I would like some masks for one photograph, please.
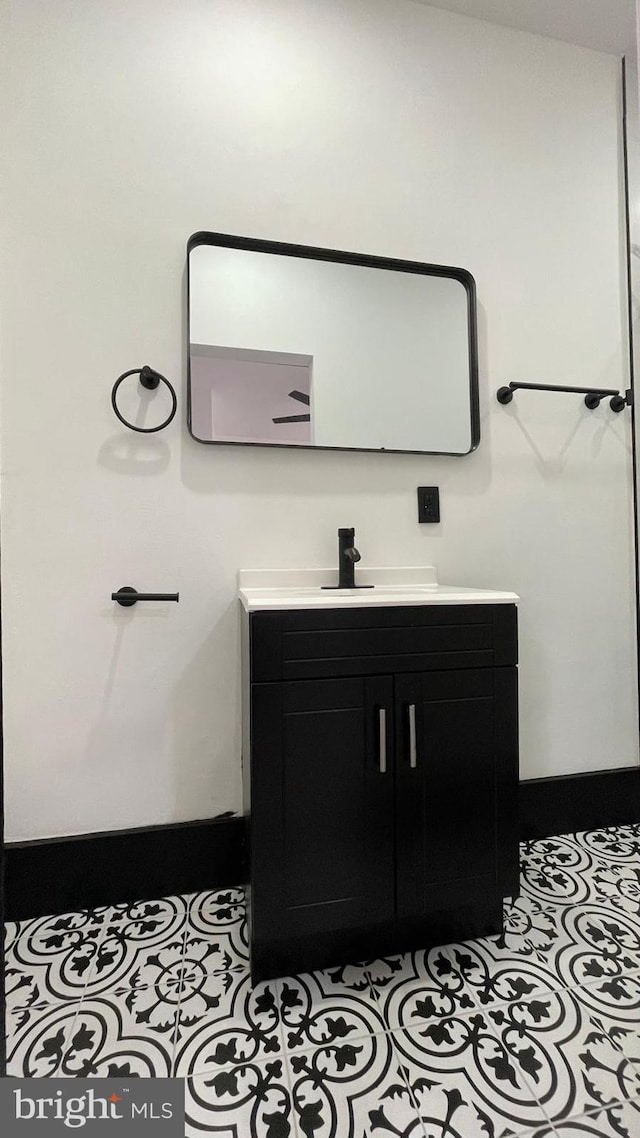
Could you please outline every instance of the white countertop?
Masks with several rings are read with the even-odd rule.
[[[374,585],[374,588],[336,590],[325,590],[322,586],[333,585],[337,582],[337,569],[265,570],[240,570],[238,596],[246,612],[270,610],[348,608],[391,606],[516,603],[519,598],[514,592],[438,584],[436,570],[433,566],[391,567],[362,567],[356,565],[356,583],[362,585]]]

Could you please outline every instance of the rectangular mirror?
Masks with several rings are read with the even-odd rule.
[[[189,433],[201,442],[464,455],[477,448],[479,437],[475,283],[467,270],[210,233],[195,233],[188,241]]]

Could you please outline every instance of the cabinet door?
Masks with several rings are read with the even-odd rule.
[[[496,783],[496,706],[494,669],[471,669],[459,671],[422,673],[396,677],[397,861],[397,892],[399,916],[417,916],[430,910],[466,905],[496,891],[497,854]]]
[[[391,919],[394,907],[393,830],[394,791],[393,754],[393,682],[391,676],[252,685],[251,815],[252,905],[253,933],[259,940],[353,928]]]

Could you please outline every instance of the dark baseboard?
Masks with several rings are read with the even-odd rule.
[[[245,880],[243,860],[244,819],[230,814],[216,818],[179,824],[9,844],[5,846],[6,900],[6,920],[18,920],[108,905],[238,885]],[[520,840],[526,840],[640,821],[640,767],[520,782]]]
[[[520,821],[519,833],[522,841],[579,831],[640,822],[640,766],[613,770],[524,781],[520,783],[519,803]]]
[[[5,847],[6,920],[12,921],[114,904],[195,892],[239,884],[243,879],[243,819],[232,815],[223,815],[216,818],[164,826],[157,826],[28,842],[8,843]]]

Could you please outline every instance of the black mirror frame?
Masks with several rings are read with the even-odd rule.
[[[187,423],[189,434],[196,442],[205,445],[253,446],[303,450],[348,451],[367,453],[427,454],[462,457],[476,450],[480,441],[480,422],[478,376],[477,319],[476,283],[472,274],[466,269],[309,246],[257,239],[206,231],[198,231],[190,236],[187,243],[187,304],[186,327],[187,351]],[[390,448],[333,447],[310,444],[271,443],[202,439],[194,434],[192,418],[190,342],[190,252],[200,245],[216,246],[317,260],[322,260],[374,268],[455,279],[464,286],[467,296],[470,391],[470,411],[471,445],[467,452],[398,450]]]

